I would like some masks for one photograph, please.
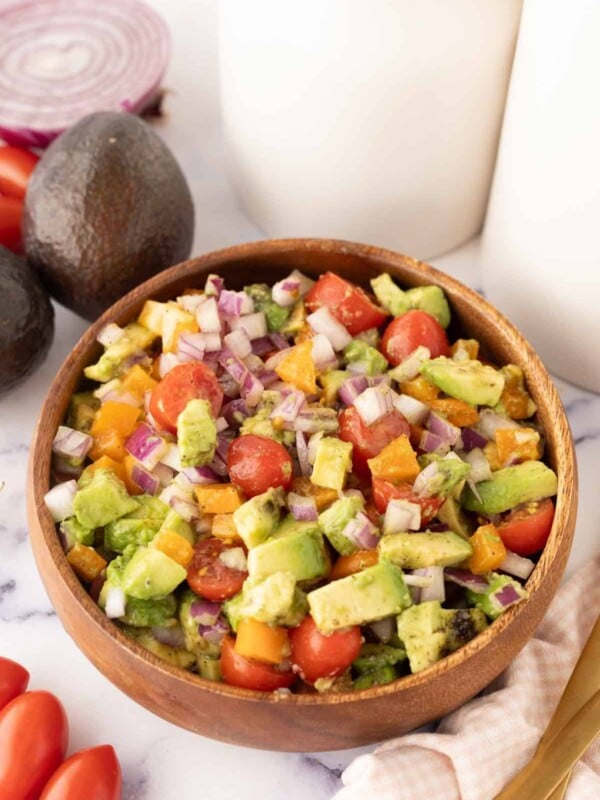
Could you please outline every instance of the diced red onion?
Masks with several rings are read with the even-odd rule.
[[[182,470],[182,474],[189,480],[191,484],[201,485],[205,485],[219,483],[219,478],[215,472],[207,466],[201,467],[187,467]]]
[[[474,448],[463,456],[464,461],[471,466],[471,470],[469,477],[475,484],[487,480],[491,479],[492,475],[491,467],[485,454],[480,448]]]
[[[218,309],[217,302],[214,297],[210,297],[198,307],[196,314],[196,318],[202,333],[216,333],[220,334],[222,329],[222,324]]]
[[[212,529],[213,519],[214,515],[210,514],[202,514],[199,518],[192,521],[192,525],[196,534],[201,537],[208,533],[210,533]]]
[[[406,585],[410,587],[415,587],[419,589],[429,586],[433,579],[429,576],[425,575],[425,569],[418,569],[413,571],[410,573],[404,573],[403,579]]]
[[[169,467],[165,464],[159,462],[152,471],[157,478],[159,482],[161,487],[164,488],[170,484],[173,479],[175,475],[175,471]]]
[[[167,443],[167,447],[160,459],[160,463],[170,468],[176,472],[182,471],[182,466],[178,446],[174,443]]]
[[[216,418],[215,423],[217,433],[221,433],[227,430],[229,424],[226,418],[222,416]]]
[[[69,457],[56,455],[55,456],[52,461],[52,472],[56,483],[61,483],[72,478],[78,479],[83,470],[83,464],[75,464]],[[4,483],[0,482],[0,490],[2,487]]]
[[[305,296],[315,283],[316,282],[298,270],[294,269],[287,278],[299,281],[299,292],[300,296]]]
[[[317,521],[318,517],[318,513],[314,497],[303,496],[290,491],[287,500],[288,507],[294,518],[298,521]]]
[[[316,458],[318,448],[320,442],[324,435],[324,431],[318,431],[310,436],[308,443],[308,459],[310,464],[314,465]]]
[[[228,452],[232,442],[232,439],[222,434],[218,434],[217,441],[216,452],[220,457],[226,461]]]
[[[246,402],[249,407],[255,407],[261,400],[264,390],[264,386],[260,380],[248,370],[240,387],[240,395]]]
[[[283,307],[288,307],[294,304],[298,298],[300,293],[300,281],[289,277],[274,284],[272,288],[272,298],[275,303]]]
[[[164,502],[179,514],[187,523],[200,517],[199,508],[197,504],[188,493],[174,483],[165,488],[162,492],[159,497]]]
[[[268,338],[272,342],[273,346],[279,350],[284,350],[290,348],[290,344],[286,338],[279,332],[276,331],[269,334]]]
[[[183,295],[177,298],[177,303],[187,312],[195,316],[199,306],[207,300],[206,295],[193,293],[195,294],[191,294]]]
[[[424,430],[419,441],[419,449],[425,452],[434,453],[440,455],[444,455],[450,451],[451,446],[448,442],[444,440],[438,435],[428,430]]]
[[[446,567],[444,571],[445,579],[467,589],[479,594],[487,592],[489,585],[488,581],[484,577],[472,574],[470,571],[454,568]]]
[[[297,390],[293,390],[278,403],[273,409],[269,416],[272,419],[280,418],[287,422],[293,422],[296,418],[301,409],[305,403],[306,398],[303,392]]]
[[[2,19],[2,57],[0,66],[0,98],[0,135],[7,143],[18,146],[42,148],[84,116],[96,111],[126,111],[138,113],[156,101],[170,54],[169,32],[162,18],[146,4],[131,0],[104,0],[100,3],[77,3],[55,0],[50,2],[3,4]]]
[[[338,416],[335,410],[327,407],[310,407],[301,411],[291,425],[293,430],[305,433],[316,433],[320,431],[327,433],[337,432],[339,428]],[[283,423],[286,429],[290,423]]]
[[[419,497],[429,497],[435,494],[439,483],[439,470],[437,462],[432,462],[425,467],[417,476],[413,485],[413,489]]]
[[[316,369],[323,370],[337,366],[337,361],[334,350],[328,338],[321,333],[317,333],[310,341],[312,346],[311,351],[311,356]]]
[[[304,433],[297,431],[296,434],[296,445],[297,453],[301,474],[304,476],[310,476],[312,469],[308,457],[308,447]]]
[[[413,503],[405,499],[397,498],[389,500],[385,513],[383,527],[385,533],[393,533],[409,531],[418,531],[421,526],[421,507],[419,503]]]
[[[222,604],[201,599],[193,602],[190,606],[190,617],[200,624],[207,626],[213,625],[216,622],[220,615],[222,610]]]
[[[261,372],[259,377],[260,377],[261,382],[265,388],[273,388],[274,384],[279,383],[279,377],[275,371],[271,370],[266,370]]]
[[[167,451],[167,442],[154,431],[150,426],[145,423],[141,423],[134,431],[125,442],[125,449],[144,467],[149,470],[153,470],[156,465],[160,462]]]
[[[83,459],[87,454],[93,445],[93,437],[67,426],[59,426],[52,445],[52,451],[57,454],[68,458]]]
[[[231,321],[231,326],[232,330],[244,329],[250,340],[258,339],[267,335],[267,325],[264,312],[261,311],[241,316]]]
[[[392,393],[387,386],[382,385],[375,387],[370,387],[363,391],[354,401],[354,405],[363,423],[368,426],[373,424],[390,412],[394,406],[393,403]]]
[[[139,407],[140,403],[139,398],[128,392],[117,390],[112,390],[104,393],[101,402],[103,404],[108,401],[120,402],[135,407]]]
[[[258,375],[264,371],[264,363],[262,359],[251,352],[250,354],[243,358],[244,363],[249,370],[254,374]]]
[[[326,306],[323,306],[307,316],[306,321],[316,333],[324,335],[328,340],[335,351],[342,351],[352,340],[352,336],[341,322],[336,319]]]
[[[199,345],[203,346],[205,353],[217,353],[222,348],[222,342],[220,334],[216,332],[203,332],[194,335],[199,336],[198,341]]]
[[[460,437],[460,428],[450,423],[440,415],[432,411],[429,414],[426,423],[427,428],[444,442],[452,446],[456,445]]]
[[[103,327],[97,336],[95,340],[105,347],[109,347],[119,341],[122,337],[124,332],[122,328],[115,323],[110,323]]]
[[[230,426],[240,426],[244,419],[250,416],[250,411],[244,400],[240,399],[236,399],[231,401],[223,406],[221,412]]]
[[[368,626],[373,632],[380,642],[384,643],[388,643],[392,638],[396,632],[396,617],[386,617],[382,619],[372,623]]]
[[[364,512],[359,511],[356,516],[347,523],[342,532],[343,536],[360,549],[366,550],[375,549],[379,541],[378,529]]]
[[[481,412],[479,420],[475,428],[476,431],[488,439],[494,439],[496,431],[502,429],[518,429],[522,427],[519,423],[504,415],[499,414],[491,410],[486,409]]]
[[[229,632],[230,629],[228,624],[225,619],[221,616],[213,625],[207,626],[199,624],[198,631],[201,637],[213,644],[220,644],[225,635]]]
[[[226,460],[220,455],[216,452],[215,456],[209,466],[218,476],[222,477],[227,477],[228,471]]]
[[[239,292],[223,289],[220,294],[218,300],[218,308],[221,313],[234,317],[238,317],[240,315],[242,306],[242,299]],[[244,293],[244,296],[248,297],[249,296]]]
[[[265,370],[274,370],[279,364],[288,354],[286,350],[280,350],[268,358],[265,362]]]
[[[218,354],[217,358],[218,362],[235,381],[240,387],[248,373],[249,375],[249,370],[241,359],[235,355],[227,348],[223,348]]]
[[[225,335],[224,340],[225,345],[236,357],[243,359],[251,353],[253,352],[252,344],[246,332],[242,327]]]
[[[47,507],[52,517],[55,522],[60,522],[74,514],[73,501],[78,488],[76,480],[70,480],[55,486],[45,495],[44,500]]]
[[[518,555],[511,551],[507,551],[506,557],[500,565],[499,569],[504,572],[508,573],[524,580],[528,579],[536,564],[530,559]]]
[[[523,598],[512,584],[507,584],[490,594],[490,600],[499,606],[504,610],[513,605],[521,601]]]
[[[274,348],[270,336],[266,336],[255,339],[251,342],[251,348],[253,353],[259,356],[262,356],[271,352]]]
[[[391,387],[391,380],[387,374],[382,374],[367,376],[367,382],[369,387],[378,386],[384,384]]]
[[[194,486],[192,482],[186,475],[183,471],[176,474],[173,480],[173,483],[181,488],[185,491],[190,495],[193,493]]]
[[[177,357],[180,362],[191,361],[203,361],[205,350],[205,338],[206,334],[198,333],[184,332],[179,335],[177,346]]]
[[[488,439],[473,428],[466,427],[461,429],[462,448],[468,452],[475,448],[484,448],[488,441]]]
[[[159,375],[161,378],[165,377],[168,372],[180,363],[181,363],[175,353],[161,353],[159,357]]]
[[[142,366],[148,369],[152,366],[152,361],[146,352],[142,349],[138,349],[125,358],[121,366],[121,372],[125,372],[133,366],[138,365]]]
[[[422,587],[420,594],[420,602],[435,601],[444,602],[446,597],[444,578],[444,568],[440,566],[431,566],[423,569],[424,576],[431,578],[428,586]]]
[[[416,349],[409,354],[401,363],[392,369],[389,373],[392,379],[400,383],[413,379],[419,374],[423,365],[431,356],[430,349],[420,344]]]
[[[154,626],[151,630],[153,635],[156,640],[170,647],[178,649],[183,649],[185,646],[185,638],[183,630],[180,625],[174,625],[170,626]]]
[[[348,379],[341,385],[338,391],[338,396],[346,406],[350,406],[359,395],[368,388],[368,382],[366,376],[359,375]]]
[[[156,475],[146,469],[140,464],[134,464],[131,471],[131,477],[133,482],[145,493],[152,495],[156,494],[160,487],[160,480]]]
[[[227,372],[223,372],[219,377],[218,380],[225,397],[229,399],[239,398],[239,385]]]
[[[370,371],[370,364],[366,361],[361,360],[357,361],[354,361],[348,364],[346,370],[354,374],[364,376],[366,377],[368,372]]]
[[[415,398],[405,394],[399,394],[393,391],[392,397],[394,408],[401,413],[410,424],[417,425],[421,425],[428,417],[430,410],[428,406]]]
[[[105,607],[105,613],[107,617],[111,619],[123,617],[126,612],[126,597],[122,588],[118,586],[111,586],[107,591]]]
[[[206,281],[204,291],[206,296],[214,296],[218,297],[224,286],[224,280],[219,276],[215,274],[209,274]]]

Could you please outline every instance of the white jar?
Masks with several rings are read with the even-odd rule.
[[[553,373],[600,393],[600,93],[597,86],[600,73],[600,1],[592,0],[525,0],[499,154],[482,243],[483,285],[487,296],[525,333]]]
[[[522,0],[223,0],[219,1],[221,97],[224,126],[233,178],[246,212],[270,236],[333,236],[391,247],[424,258],[444,252],[472,237],[481,227],[489,190]]]

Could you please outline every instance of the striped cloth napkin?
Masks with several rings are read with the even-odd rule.
[[[371,754],[359,756],[344,772],[341,779],[345,787],[336,794],[334,800],[475,800],[492,800],[501,790],[531,759],[600,611],[600,555],[582,568],[561,587],[534,637],[514,660],[506,671],[481,695],[443,719],[434,733],[409,734],[381,745]],[[574,769],[565,800],[600,800],[600,736]]]

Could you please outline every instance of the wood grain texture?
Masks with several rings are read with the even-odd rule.
[[[442,716],[466,702],[497,677],[533,634],[557,588],[566,564],[574,532],[577,501],[577,475],[572,439],[560,398],[537,354],[519,332],[497,311],[472,290],[426,264],[381,248],[333,240],[296,239],[263,241],[229,248],[178,264],[141,285],[119,301],[88,329],[65,361],[48,391],[30,453],[28,485],[28,514],[33,551],[48,594],[67,632],[95,666],[125,693],[149,709],[180,726],[223,741],[258,748],[298,752],[348,748],[389,738]],[[531,597],[508,611],[468,645],[419,674],[361,692],[326,695],[286,695],[268,694],[212,683],[165,663],[124,635],[93,602],[68,565],[43,498],[49,487],[51,442],[57,427],[63,420],[70,396],[80,382],[83,367],[97,358],[101,349],[94,337],[107,322],[125,323],[137,314],[148,297],[163,300],[174,297],[186,287],[203,287],[208,272],[220,273],[232,289],[254,281],[273,282],[286,274],[295,267],[314,277],[329,269],[366,287],[370,278],[386,270],[404,287],[435,283],[445,290],[453,311],[452,335],[474,336],[481,342],[485,353],[499,363],[513,362],[522,366],[547,439],[547,459],[559,476],[554,524],[548,543],[527,584]]]

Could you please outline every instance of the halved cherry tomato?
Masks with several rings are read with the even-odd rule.
[[[80,800],[84,797],[96,800],[120,800],[121,796],[122,778],[120,766],[113,747],[109,745],[102,745],[77,752],[64,762],[57,770],[46,785],[39,800]]]
[[[552,500],[548,498],[527,503],[512,510],[497,527],[498,532],[506,547],[510,550],[522,556],[527,556],[542,550],[549,536],[554,516],[554,505]]]
[[[193,558],[188,568],[187,580],[190,587],[195,593],[212,602],[219,602],[232,597],[240,591],[248,573],[228,566],[219,558],[220,554],[234,545],[229,545],[216,537],[210,537],[200,541],[195,545]]]
[[[0,710],[16,697],[26,691],[29,680],[29,673],[19,664],[7,658],[0,657]]]
[[[39,160],[38,156],[27,150],[12,146],[2,146],[0,150],[0,194],[21,199],[25,197],[27,185],[31,173]]]
[[[372,425],[367,426],[363,422],[355,407],[351,406],[339,414],[340,431],[339,436],[343,441],[351,442],[353,446],[352,454],[354,471],[361,477],[370,477],[370,470],[367,463],[368,459],[373,458],[379,454],[381,450],[402,434],[410,435],[410,426],[402,414],[394,409]]]
[[[150,402],[150,413],[162,428],[172,433],[177,433],[177,417],[185,408],[189,400],[196,399],[206,399],[211,405],[213,415],[217,417],[221,408],[223,400],[223,392],[213,371],[202,362],[177,365],[169,371],[152,392]]]
[[[412,503],[418,503],[421,507],[421,526],[426,525],[434,518],[446,499],[445,498],[433,496],[434,497],[419,497],[413,490],[411,485],[407,483],[396,485],[381,479],[373,478],[372,484],[373,492],[373,500],[379,512],[384,514],[391,499],[404,499]]]
[[[383,324],[389,315],[385,311],[375,304],[369,295],[364,290],[333,273],[328,272],[321,276],[305,297],[305,303],[307,308],[312,311],[324,306],[346,327],[350,334],[355,335],[371,328],[377,328]]]
[[[335,580],[343,578],[361,571],[378,563],[378,550],[360,550],[346,556],[340,556],[334,564],[331,574],[331,580]]]
[[[299,668],[304,679],[312,684],[321,677],[335,677],[341,674],[354,660],[358,656],[362,642],[362,636],[359,625],[337,631],[329,635],[322,634],[318,629],[312,617],[308,615],[299,626],[290,630],[289,634],[291,650],[292,663]]]
[[[381,350],[390,363],[395,366],[399,364],[419,346],[425,346],[431,351],[431,359],[440,356],[450,356],[450,347],[445,331],[435,318],[423,311],[417,309],[413,309],[391,321],[383,335],[381,345]]]
[[[22,253],[21,236],[21,219],[23,207],[23,201],[17,198],[0,196],[0,244],[6,247],[16,253]]]
[[[46,691],[36,691],[23,694],[14,699],[0,713],[0,797],[15,800],[33,800],[38,797],[44,786],[64,758],[68,742],[68,723],[64,708],[55,696]]]
[[[244,657],[235,651],[234,646],[235,640],[230,636],[225,636],[222,643],[221,656],[221,671],[224,682],[234,686],[268,692],[281,688],[289,688],[295,680],[295,674],[290,670],[281,671],[275,666]]]
[[[267,491],[271,487],[281,486],[287,491],[291,485],[293,477],[292,468],[292,459],[284,446],[267,437],[251,434],[241,436],[234,440],[229,448],[227,456],[227,467],[232,482],[239,486],[247,497],[252,497]]]

